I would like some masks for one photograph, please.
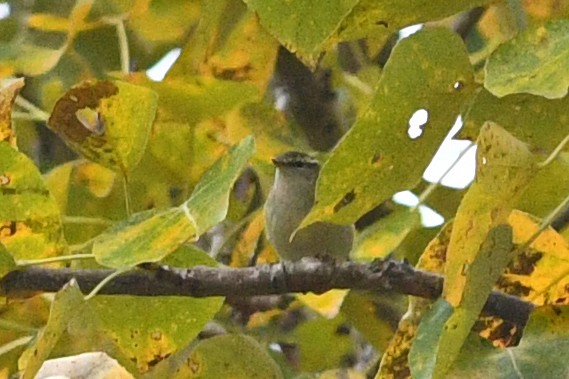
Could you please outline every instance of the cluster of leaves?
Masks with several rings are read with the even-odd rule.
[[[38,1],[8,3],[12,13],[0,22],[0,128],[0,275],[30,264],[70,260],[75,268],[114,268],[120,273],[151,261],[179,267],[226,264],[236,267],[278,260],[263,236],[262,200],[272,181],[271,157],[287,150],[307,150],[308,142],[290,112],[277,110],[272,103],[276,62],[283,45],[311,69],[329,70],[336,93],[336,110],[345,119],[356,118],[347,134],[325,160],[316,189],[317,203],[302,225],[320,221],[351,224],[401,190],[424,191],[419,199],[452,221],[441,228],[423,228],[417,208],[394,206],[390,214],[359,234],[352,258],[365,261],[393,254],[417,263],[416,267],[445,275],[443,297],[434,304],[411,298],[404,318],[405,299],[343,291],[321,295],[299,295],[288,305],[249,313],[220,297],[199,299],[178,297],[84,296],[73,282],[52,297],[38,295],[5,301],[0,322],[0,377],[19,371],[31,379],[47,358],[103,350],[132,373],[152,377],[293,377],[302,373],[333,377],[342,366],[355,379],[376,367],[376,377],[566,377],[568,309],[569,231],[544,230],[551,211],[569,195],[569,152],[559,144],[568,136],[566,61],[569,3],[472,0],[427,2],[270,0],[148,1],[83,0],[58,2]],[[477,141],[477,180],[468,188],[460,190],[425,184],[420,178],[445,137]],[[492,288],[538,305],[523,334],[505,320],[478,316]],[[181,45],[181,55],[162,82],[149,81],[144,72],[166,52]],[[377,61],[400,28],[425,22],[425,29],[397,43],[384,66]],[[207,323],[235,332],[199,341],[197,337]],[[46,126],[75,153],[71,160],[61,153]],[[415,135],[410,120],[419,109],[429,115]],[[465,20],[471,23],[463,39],[450,29]],[[345,70],[345,49],[358,62],[356,70]],[[457,136],[446,136],[458,118],[464,125]],[[48,161],[42,138],[53,144]]]

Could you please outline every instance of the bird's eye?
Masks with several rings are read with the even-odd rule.
[[[300,161],[295,161],[291,162],[291,164],[292,166],[297,168],[301,168],[306,166],[306,162]]]

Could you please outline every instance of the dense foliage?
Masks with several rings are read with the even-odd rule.
[[[0,290],[5,299],[0,307],[0,379],[16,373],[32,379],[47,359],[103,351],[136,378],[262,378],[327,377],[372,378],[567,377],[569,352],[569,230],[567,226],[569,195],[568,1],[488,0],[429,1],[311,0],[65,0],[0,1],[0,84],[0,277]],[[438,301],[384,291],[331,290],[323,294],[275,294],[253,297],[229,295],[234,283],[219,283],[222,296],[133,296],[128,286],[118,295],[97,294],[116,275],[147,274],[154,278],[156,267],[245,267],[275,263],[279,258],[264,236],[263,204],[273,179],[272,157],[289,150],[313,152],[323,163],[316,189],[316,204],[302,225],[322,221],[356,225],[358,232],[351,259],[363,263],[390,256],[446,278]],[[471,151],[476,145],[476,178],[467,188],[453,188],[426,181],[422,176],[442,142],[465,141]],[[14,291],[5,279],[18,272],[34,273],[29,266],[59,272],[71,268],[77,277],[54,294],[38,292],[45,283],[24,282]],[[528,318],[481,313],[493,289],[512,296],[493,297],[534,309]],[[181,54],[163,80],[150,79],[146,72],[175,48]],[[112,269],[110,276],[90,293],[81,287],[86,269]],[[445,218],[444,225],[425,227],[419,212],[429,206]],[[392,195],[407,189],[419,197],[413,208],[395,203]],[[402,28],[420,24],[423,29],[403,39]],[[448,134],[454,124],[461,130]]]

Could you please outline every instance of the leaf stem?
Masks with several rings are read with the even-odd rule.
[[[11,320],[1,319],[0,320],[0,329],[16,331],[21,332],[35,332],[39,329],[24,325],[23,325],[17,322]]]
[[[12,119],[28,120],[35,121],[44,121],[46,120],[42,117],[25,112],[12,111]]]
[[[131,212],[131,204],[130,193],[128,187],[128,180],[126,172],[123,171],[123,189],[125,201],[125,208],[126,216],[130,218]]]
[[[542,162],[538,164],[538,168],[542,168],[549,164],[550,163],[560,154],[563,149],[569,142],[569,134],[568,134],[546,159]]]
[[[569,194],[558,206],[543,219],[538,229],[526,242],[518,248],[518,252],[522,251],[529,247],[539,236],[544,230],[548,228],[558,215],[564,211],[567,206],[569,206]]]
[[[89,294],[84,297],[84,300],[87,301],[94,297],[105,285],[118,276],[132,269],[128,267],[126,268],[118,269],[106,277],[97,284]]]
[[[458,163],[475,144],[474,142],[471,142],[459,155],[455,161],[449,167],[437,181],[430,184],[419,196],[419,200],[417,204],[411,209],[413,210],[417,209],[421,205],[422,205],[434,190],[439,186],[442,181]]]
[[[27,110],[29,114],[37,120],[47,122],[50,116],[49,114],[21,96],[17,96],[15,103],[19,106]]]
[[[16,264],[21,267],[39,265],[50,263],[86,259],[94,259],[94,254],[75,254],[73,255],[68,255],[46,258],[39,259],[21,260],[16,260]]]
[[[130,54],[129,49],[128,40],[123,20],[117,20],[116,25],[117,33],[120,50],[121,68],[122,72],[126,75],[130,73]]]
[[[114,224],[115,223],[111,220],[103,218],[97,218],[77,216],[65,216],[63,217],[63,221],[64,223],[73,224],[81,224],[98,225],[109,226]]]
[[[18,347],[25,345],[33,339],[33,336],[25,336],[9,342],[1,346],[0,347],[0,356],[7,353],[12,350]]]

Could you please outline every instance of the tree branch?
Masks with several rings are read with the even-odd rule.
[[[305,259],[298,262],[285,262],[269,265],[241,268],[211,267],[198,266],[188,269],[183,269],[165,266],[146,265],[150,268],[136,270],[119,276],[102,288],[99,294],[147,296],[187,296],[198,297],[221,296],[254,296],[309,292],[321,293],[333,289],[350,289],[370,291],[394,291],[402,294],[434,299],[440,296],[443,284],[443,277],[435,274],[416,270],[408,264],[390,259],[379,260],[369,263],[321,261],[313,259]],[[54,269],[30,267],[8,273],[0,281],[0,295],[11,297],[22,297],[39,291],[54,292],[58,290],[74,277],[83,292],[88,293],[113,270],[101,270]],[[534,306],[516,297],[494,291],[490,296],[484,308],[484,313],[500,317],[523,328]]]

